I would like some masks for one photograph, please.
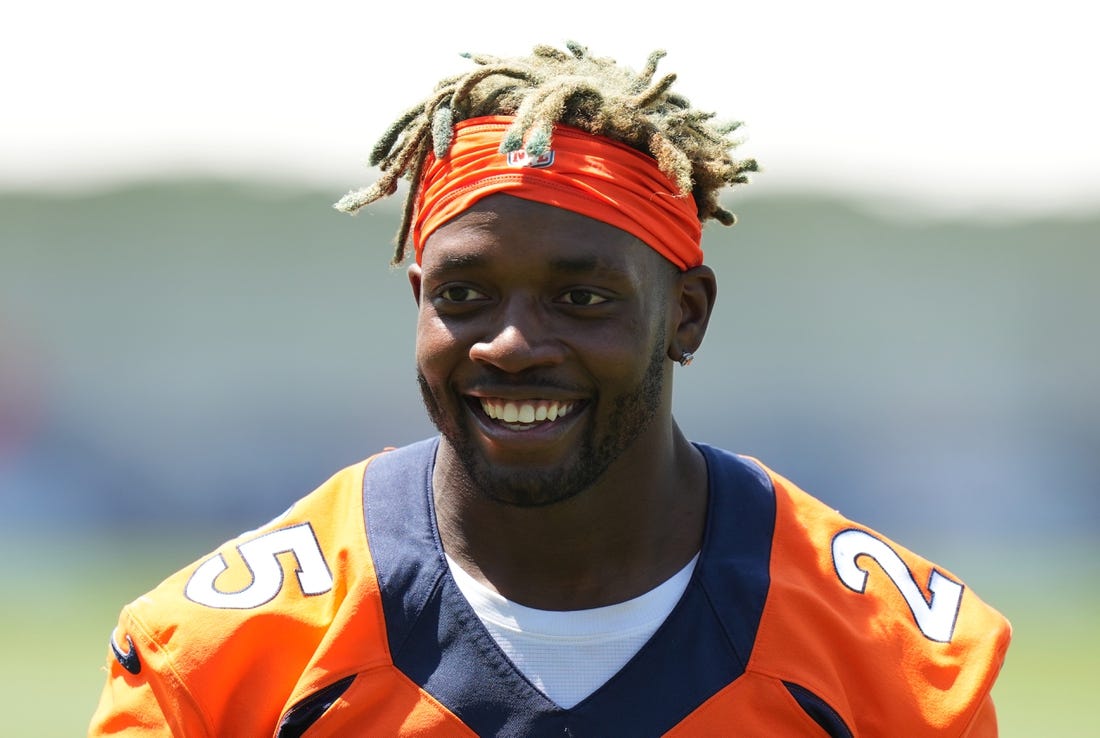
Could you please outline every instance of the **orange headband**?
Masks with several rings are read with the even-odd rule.
[[[551,150],[535,158],[521,150],[505,155],[499,149],[504,133],[513,121],[512,117],[490,116],[464,120],[455,126],[454,141],[446,157],[437,159],[429,152],[420,180],[412,236],[417,264],[421,262],[425,242],[436,229],[486,196],[500,192],[576,212],[622,229],[640,239],[683,271],[702,264],[701,229],[693,196],[680,194],[674,182],[660,171],[654,159],[626,145],[576,129],[559,125],[554,127]]]

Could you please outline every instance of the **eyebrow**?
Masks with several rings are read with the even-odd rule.
[[[431,275],[433,279],[443,280],[450,279],[452,274],[465,272],[485,267],[491,261],[486,257],[477,253],[463,252],[444,255],[425,273]]]
[[[440,270],[445,270],[458,269],[483,266],[488,263],[488,259],[480,254],[465,252],[459,253],[449,254],[443,257],[437,267]]]
[[[552,270],[559,272],[570,274],[578,274],[589,273],[599,270],[607,270],[607,265],[603,264],[598,258],[585,256],[587,257],[561,258],[552,260],[550,264]]]

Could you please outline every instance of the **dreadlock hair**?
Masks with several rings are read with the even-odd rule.
[[[502,154],[523,149],[534,157],[550,149],[553,124],[560,123],[621,142],[654,158],[660,170],[676,183],[681,193],[692,193],[701,223],[712,218],[727,226],[735,223],[735,216],[718,204],[718,192],[723,186],[747,182],[746,173],[758,170],[755,159],[734,160],[729,152],[741,142],[728,138],[742,123],[713,123],[714,114],[693,109],[686,98],[669,90],[677,75],[669,73],[655,80],[658,63],[665,51],[653,51],[639,74],[618,65],[612,59],[595,57],[575,42],[566,43],[567,52],[543,44],[535,47],[531,56],[514,58],[463,54],[478,66],[473,71],[441,80],[432,95],[405,112],[390,126],[371,152],[369,163],[382,173],[372,186],[350,192],[333,206],[349,214],[394,193],[402,176],[411,181],[392,264],[402,263],[414,217],[417,185],[429,150],[441,159],[451,147],[455,123],[470,118],[493,115],[515,116],[501,143]]]

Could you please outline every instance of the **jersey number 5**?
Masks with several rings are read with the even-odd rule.
[[[230,567],[220,552],[206,560],[194,571],[185,588],[185,596],[196,603],[214,608],[229,609],[249,609],[257,607],[273,599],[282,590],[284,576],[283,567],[278,558],[279,554],[292,553],[297,561],[297,578],[303,595],[317,595],[329,591],[333,585],[333,579],[310,524],[304,523],[269,532],[237,546],[241,558],[251,575],[251,582],[241,590],[227,592],[217,588],[217,578]]]
[[[857,562],[860,556],[867,556],[875,561],[896,587],[911,610],[917,626],[926,637],[934,641],[949,642],[952,637],[964,588],[962,584],[946,577],[937,570],[932,571],[928,584],[930,599],[926,600],[912,573],[901,557],[888,544],[863,530],[849,529],[837,534],[832,543],[833,560],[838,577],[851,590],[861,593],[865,590],[868,574]]]

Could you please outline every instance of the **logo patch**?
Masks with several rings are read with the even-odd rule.
[[[518,168],[526,167],[535,168],[543,168],[551,166],[554,161],[554,150],[547,151],[537,156],[532,156],[522,149],[517,151],[507,152],[506,157],[508,166]]]
[[[141,662],[131,637],[126,635],[125,640],[129,650],[124,652],[118,644],[116,638],[117,632],[117,628],[111,633],[110,644],[113,654],[122,667],[131,674],[136,675],[140,673],[141,669]]]

